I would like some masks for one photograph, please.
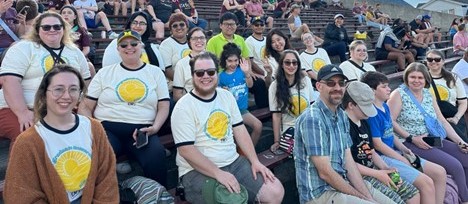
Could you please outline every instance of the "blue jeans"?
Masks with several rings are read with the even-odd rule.
[[[205,30],[207,29],[208,22],[204,19],[200,18],[198,18],[198,20],[196,24],[192,23],[194,22],[189,21],[189,29],[191,29],[195,27],[199,27]]]
[[[359,23],[361,24],[366,21],[365,18],[365,16],[361,14],[355,14],[357,15],[353,16],[357,18]]]

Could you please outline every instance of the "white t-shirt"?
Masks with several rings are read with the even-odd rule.
[[[292,112],[287,109],[287,113],[282,113],[282,132],[286,130],[290,127],[294,127],[296,118],[314,101],[314,90],[312,86],[311,81],[309,77],[304,76],[301,82],[301,86],[304,87],[299,90],[296,88],[296,84],[290,87],[292,106],[293,105]],[[281,110],[277,103],[276,96],[277,84],[276,80],[272,82],[269,88],[269,106],[271,112],[280,112]]]
[[[263,59],[265,58],[265,51],[266,39],[264,36],[261,41],[257,39],[252,36],[249,36],[245,41],[249,49],[251,59],[253,56],[253,62],[259,66],[264,72],[265,74],[264,76],[268,75],[267,74],[264,68],[262,60]]]
[[[191,56],[189,55],[179,60],[179,61],[175,67],[174,72],[173,88],[175,88],[184,89],[187,93],[191,91],[193,88],[191,69],[189,63]]]
[[[30,41],[22,40],[9,48],[0,68],[0,76],[5,75],[10,75],[17,76],[22,78],[21,84],[26,104],[32,110],[36,92],[45,73],[49,71],[53,67],[54,61],[48,50],[41,45]],[[61,58],[69,65],[77,69],[85,80],[91,78],[86,58],[78,48],[74,46],[65,46],[61,54]],[[0,108],[8,107],[3,94],[3,89],[0,89]],[[60,50],[53,50],[58,54]]]
[[[117,39],[115,39],[111,41],[111,43],[106,47],[102,60],[102,65],[103,67],[111,65],[122,62],[122,60],[118,52],[117,47]],[[164,71],[165,71],[165,66],[164,61],[159,51],[158,46],[158,45],[152,43],[151,46],[158,60],[159,64],[159,68]],[[142,54],[140,58],[143,62],[149,64],[149,59],[144,48],[142,50]]]
[[[374,67],[371,64],[363,62],[363,64],[364,65],[360,66],[349,60],[342,62],[339,66],[342,70],[344,74],[350,81],[353,80],[360,80],[361,76],[365,73],[360,69],[363,69],[367,71],[376,71]]]
[[[179,60],[186,56],[190,54],[191,50],[189,48],[187,43],[182,44],[176,41],[173,37],[170,37],[161,42],[159,49],[159,50],[162,56],[166,66],[166,68],[171,66],[174,68]]]
[[[38,122],[34,127],[37,131],[42,139],[48,156],[57,173],[61,179],[67,192],[68,196],[70,202],[79,199],[82,195],[82,191],[85,185],[91,168],[92,148],[92,138],[91,121],[87,117],[76,115],[76,125],[69,130],[64,131],[58,130],[50,126],[43,121]]]
[[[221,167],[229,165],[237,159],[239,155],[236,150],[236,147],[233,136],[233,127],[243,124],[242,117],[232,94],[228,91],[221,88],[216,88],[216,93],[212,99],[204,100],[196,96],[191,92],[183,96],[175,105],[171,118],[171,122],[172,132],[176,146],[193,145],[206,157],[217,166]],[[184,175],[194,168],[177,152],[176,161],[179,173],[179,177]]]
[[[330,59],[326,51],[322,48],[316,48],[316,50],[314,53],[310,53],[306,51],[302,52],[300,55],[301,66],[302,70],[309,71],[313,71],[316,75],[318,72],[322,67],[331,63]]]
[[[456,103],[457,99],[461,100],[466,99],[466,95],[465,90],[463,83],[460,79],[460,78],[453,74],[455,79],[455,87],[451,88],[448,87],[444,78],[433,78],[433,79],[435,83],[441,100],[443,101],[447,101],[456,107]],[[433,89],[430,89],[431,94],[435,95]]]
[[[160,69],[153,65],[145,64],[140,68],[136,70],[132,70],[124,67],[120,64],[104,67],[95,75],[88,88],[87,97],[93,100],[97,100],[97,104],[93,115],[99,120],[104,121],[109,121],[136,124],[152,124],[156,118],[157,108],[157,102],[165,100],[169,100],[169,94],[165,78],[163,73]]]
[[[271,57],[267,57],[266,59],[270,65],[272,70],[272,77],[275,78],[276,76],[277,70],[279,66],[279,64],[275,59],[274,57],[270,56]]]
[[[86,9],[82,9],[79,7],[96,7],[97,9],[97,5],[96,0],[77,0],[73,2],[74,7],[78,10],[83,12],[84,16],[89,19],[94,19],[95,15],[95,12]]]
[[[460,61],[456,63],[452,70],[452,72],[456,74],[460,79],[462,82],[463,83],[466,95],[468,95],[468,84],[462,81],[467,78],[468,78],[468,62],[467,62],[463,59],[460,60]]]

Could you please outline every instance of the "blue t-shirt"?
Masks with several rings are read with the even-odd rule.
[[[231,92],[236,100],[239,110],[242,111],[247,110],[248,106],[248,88],[246,83],[245,76],[240,67],[238,66],[234,72],[229,74],[224,71],[219,74],[219,82],[218,87],[225,88]]]
[[[386,51],[385,46],[385,44],[390,44],[392,47],[397,48],[397,46],[396,41],[395,41],[391,38],[387,36],[384,39],[384,40],[382,44],[381,48],[376,48],[384,51]]]
[[[393,139],[394,139],[393,129],[392,122],[388,105],[385,102],[383,105],[385,112],[376,107],[377,111],[377,115],[373,117],[370,117],[367,121],[370,127],[372,137],[380,137],[382,141],[383,142],[391,148],[393,149],[394,147]]]

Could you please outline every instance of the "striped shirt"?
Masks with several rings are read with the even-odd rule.
[[[345,150],[350,148],[352,144],[349,134],[350,128],[348,119],[344,111],[340,108],[337,109],[336,114],[331,111],[321,100],[318,100],[308,108],[296,121],[294,157],[295,163],[297,184],[300,197],[300,202],[303,203],[319,198],[324,192],[333,189],[330,185],[320,178],[316,168],[311,160],[311,156],[329,156],[332,168],[346,179],[345,158]]]

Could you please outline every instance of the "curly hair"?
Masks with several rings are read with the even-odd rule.
[[[277,29],[273,29],[267,34],[266,39],[266,44],[265,55],[268,57],[272,56],[277,62],[279,62],[281,53],[280,53],[273,49],[272,44],[272,38],[275,34],[283,38],[285,42],[284,50],[292,48],[290,44],[289,39],[281,30]]]
[[[300,69],[301,65],[301,61],[300,60],[299,55],[296,51],[287,49],[289,50],[284,50],[280,56],[279,65],[276,75],[276,91],[275,95],[277,106],[280,107],[281,112],[284,113],[288,110],[292,112],[293,105],[291,101],[291,93],[290,88],[295,86],[297,90],[303,89],[305,85],[301,83],[301,82],[304,77],[304,75]],[[287,54],[293,54],[297,61],[297,70],[294,75],[294,80],[292,86],[287,79],[284,71],[284,67],[283,63]]]
[[[63,35],[61,40],[61,44],[62,43],[67,46],[76,47],[72,39],[70,34],[71,30],[70,25],[64,20],[62,16],[57,13],[51,12],[45,12],[37,17],[34,21],[32,27],[34,28],[27,34],[26,34],[24,39],[40,44],[42,43],[42,41],[39,35],[39,30],[43,19],[49,17],[53,17],[58,19],[63,27]]]
[[[227,43],[227,44],[223,46],[223,50],[220,57],[220,66],[222,70],[226,69],[226,61],[229,57],[234,56],[236,56],[240,61],[241,57],[241,51],[239,47],[234,43]]]

